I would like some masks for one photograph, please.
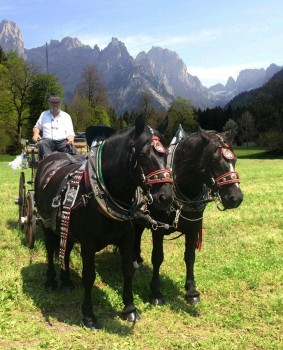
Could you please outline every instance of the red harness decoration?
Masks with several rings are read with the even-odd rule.
[[[240,183],[239,176],[239,175],[236,171],[232,171],[221,175],[217,178],[216,177],[215,182],[217,186],[217,187],[221,187],[225,185],[236,183]]]
[[[154,135],[152,138],[152,142],[151,144],[157,152],[162,153],[166,153],[166,149],[163,145],[158,137]]]
[[[172,173],[171,169],[167,168],[164,168],[157,170],[149,174],[145,177],[146,181],[146,184],[149,185],[160,183],[173,183]]]
[[[223,156],[224,156],[225,159],[229,160],[233,160],[235,157],[234,153],[229,149],[227,148],[221,147],[221,151]]]
[[[221,175],[215,179],[214,180],[217,187],[222,187],[222,186],[236,183],[240,183],[239,176],[238,172],[234,171],[230,171]],[[220,146],[222,155],[227,161],[231,161],[235,159],[235,155],[231,149],[230,149],[228,144],[224,143],[225,147]]]

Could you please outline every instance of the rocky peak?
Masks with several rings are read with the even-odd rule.
[[[247,69],[240,71],[236,81],[237,89],[239,92],[246,91],[256,88],[263,85],[265,78],[265,70],[262,68],[258,69]]]
[[[0,22],[0,44],[4,51],[8,52],[10,51],[14,51],[18,53],[21,57],[25,58],[25,53],[24,44],[21,32],[17,25],[14,22],[6,20],[4,20]]]
[[[266,70],[265,76],[265,80],[267,81],[271,79],[274,75],[282,69],[282,67],[278,66],[277,65],[272,63]]]
[[[176,52],[171,51],[167,49],[163,49],[159,47],[152,47],[152,49],[148,52],[147,57],[149,63],[152,69],[154,74],[159,76],[164,74],[172,77],[177,74],[178,75],[182,75],[187,74],[187,69],[184,63],[180,58]],[[137,59],[141,59],[141,57],[137,56]],[[143,58],[145,58],[144,56],[143,54]]]
[[[101,63],[105,67],[107,67],[107,70],[116,66],[124,65],[131,61],[133,62],[132,58],[128,52],[124,44],[116,38],[112,38],[112,40],[105,49],[102,50],[101,53],[100,57]]]
[[[226,89],[224,85],[220,83],[216,84],[212,86],[209,87],[209,91],[212,92],[216,93],[218,92],[225,91]]]
[[[76,38],[74,38],[67,36],[69,37],[66,37],[61,40],[61,44],[65,46],[68,50],[80,47],[84,47],[87,45],[82,44],[80,40]]]
[[[225,90],[227,91],[231,91],[235,89],[236,87],[236,82],[233,77],[230,76],[227,81],[227,82],[225,86]]]

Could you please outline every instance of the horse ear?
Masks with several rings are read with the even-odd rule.
[[[144,131],[145,125],[144,121],[141,115],[140,115],[136,118],[135,123],[135,138],[138,138],[142,133]]]
[[[162,122],[157,128],[157,132],[158,130],[163,136],[166,130],[167,130],[168,124],[168,115],[166,115],[166,116]]]
[[[210,137],[209,133],[208,133],[203,129],[200,127],[199,126],[198,130],[203,141],[207,144],[211,141],[211,137]]]
[[[228,142],[229,140],[231,144],[232,143],[236,134],[236,129],[234,128],[232,129],[230,129],[222,133],[222,134],[226,139],[227,137]]]

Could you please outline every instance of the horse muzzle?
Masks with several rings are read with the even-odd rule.
[[[225,209],[233,209],[239,207],[243,200],[243,194],[240,188],[237,185],[233,185],[228,187],[223,187],[219,192],[220,197],[223,205]]]

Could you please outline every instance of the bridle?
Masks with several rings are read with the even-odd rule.
[[[211,176],[210,180],[212,184],[213,189],[218,189],[226,185],[234,184],[236,183],[240,183],[239,176],[238,172],[234,171],[233,167],[232,162],[236,157],[231,148],[222,138],[220,135],[216,134],[217,137],[221,139],[221,144],[217,147],[221,149],[221,153],[224,159],[229,163],[232,170],[223,174],[222,174],[215,178],[215,177]]]
[[[172,172],[171,168],[167,167],[158,169],[153,171],[146,175],[145,174],[142,166],[137,160],[133,168],[138,170],[140,174],[139,175],[141,180],[141,184],[140,186],[148,200],[148,204],[153,204],[153,199],[150,191],[153,185],[158,184],[173,183]],[[150,130],[152,135],[151,146],[155,149],[157,153],[163,154],[167,152],[166,148],[163,145],[158,136],[154,135],[154,132],[152,128],[148,126]],[[131,149],[132,155],[135,154],[135,141],[132,141],[131,145]]]
[[[231,170],[215,177],[213,176],[211,168],[207,171],[209,179],[208,184],[203,186],[201,193],[197,197],[193,199],[189,199],[181,192],[176,183],[173,185],[175,197],[175,202],[178,208],[176,210],[176,216],[178,215],[184,219],[190,221],[198,221],[202,220],[202,216],[196,219],[190,219],[184,216],[177,211],[194,212],[202,212],[208,203],[214,201],[218,210],[222,211],[226,210],[222,204],[221,195],[220,197],[219,191],[222,187],[228,185],[237,183],[238,184],[240,183],[239,176],[238,172],[234,171],[232,166],[232,162],[236,157],[228,143],[224,141],[222,137],[218,134],[215,135],[220,139],[220,144],[217,148],[221,148],[221,153],[225,160],[229,162]],[[167,166],[173,168],[174,158],[175,153],[178,146],[179,142],[176,144],[170,146],[169,151]],[[177,222],[174,222],[175,227],[176,226]]]
[[[222,201],[220,196],[219,191],[223,186],[234,184],[240,184],[239,174],[235,171],[233,167],[232,162],[236,157],[229,144],[223,140],[223,138],[218,134],[215,135],[220,139],[220,144],[218,147],[221,151],[223,157],[230,165],[231,170],[220,175],[216,177],[213,177],[211,169],[210,170],[209,186],[212,190],[211,195],[212,198],[216,204],[217,208],[221,211],[227,210],[222,206]]]

